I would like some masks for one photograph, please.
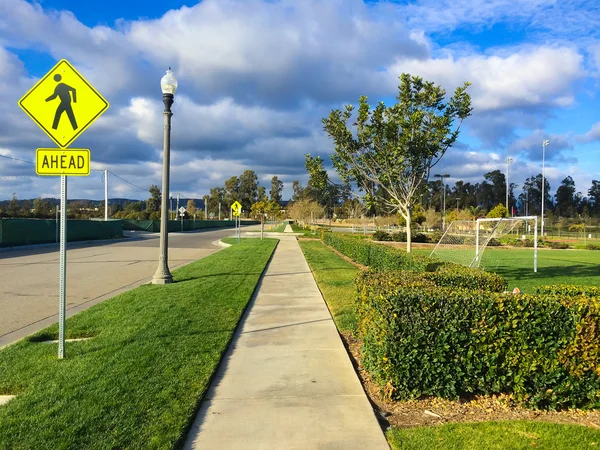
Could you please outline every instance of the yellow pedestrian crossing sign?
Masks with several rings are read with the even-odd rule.
[[[59,147],[66,148],[110,106],[100,93],[65,59],[61,60],[20,99],[19,105],[46,133]]]
[[[242,205],[237,201],[235,201],[231,206],[233,216],[240,216],[241,211],[242,209]]]

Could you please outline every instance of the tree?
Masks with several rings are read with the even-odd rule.
[[[489,218],[505,218],[509,217],[509,213],[507,208],[501,203],[500,203],[489,212],[486,217]]]
[[[7,209],[7,216],[10,217],[15,217],[15,218],[19,216],[20,210],[19,204],[16,193],[13,193],[11,199],[8,204]]]
[[[292,201],[295,202],[305,199],[305,188],[303,188],[301,184],[298,180],[294,180],[292,183],[292,187],[293,191]]]
[[[254,171],[250,170],[246,170],[239,178],[240,184],[240,198],[239,200],[242,205],[242,209],[249,212],[253,203],[256,202],[258,193],[258,176]]]
[[[432,82],[428,82],[419,77],[401,74],[397,104],[387,107],[382,101],[372,110],[365,95],[360,98],[356,122],[349,125],[354,109],[353,105],[347,105],[344,111],[334,110],[323,121],[324,129],[335,142],[335,152],[332,159],[335,168],[344,182],[354,181],[364,190],[368,190],[373,184],[383,189],[389,196],[386,205],[391,212],[399,212],[407,222],[407,252],[411,251],[411,235],[412,209],[418,200],[416,196],[422,184],[427,182],[431,168],[437,164],[446,152],[457,140],[461,124],[472,113],[471,100],[467,90],[469,83],[457,88],[452,98],[445,103],[446,91]],[[355,134],[352,129],[355,124]]]
[[[282,193],[284,185],[282,181],[279,180],[277,176],[273,176],[271,181],[270,198],[273,201],[275,201],[280,204],[282,200]]]
[[[189,217],[194,217],[197,211],[196,208],[194,200],[190,199],[187,202],[186,209],[186,213],[187,213]]]
[[[575,215],[578,201],[576,197],[576,190],[575,183],[571,176],[568,176],[561,181],[561,185],[558,187],[555,195],[556,203],[556,210],[555,212],[557,216],[572,217]]]
[[[34,212],[34,216],[38,218],[46,218],[50,217],[52,213],[48,201],[39,197],[34,199],[33,206]]]
[[[266,190],[264,186],[260,185],[259,185],[257,189],[257,201],[261,201],[268,202],[268,198],[266,194]]]
[[[588,192],[588,200],[590,205],[590,209],[591,213],[595,216],[600,215],[600,180],[592,180],[592,184]]]
[[[312,219],[310,218],[315,219],[323,217],[325,213],[325,209],[321,205],[314,201],[309,199],[305,199],[293,203],[291,207],[289,207],[288,212],[288,216],[293,219],[297,221],[308,222]]]
[[[226,205],[226,212],[229,208],[235,201],[239,201],[241,197],[240,188],[240,181],[238,177],[234,176],[225,181],[225,186],[224,201]]]
[[[150,185],[149,191],[151,195],[150,199],[146,202],[146,209],[148,213],[152,215],[154,213],[159,213],[161,209],[161,205],[162,197],[159,187],[155,185]],[[158,214],[159,219],[161,214]]]

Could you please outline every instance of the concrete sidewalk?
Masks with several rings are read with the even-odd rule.
[[[273,449],[390,450],[388,445],[336,329],[295,237],[282,237],[268,268],[216,375],[187,438],[185,449],[243,449],[262,450]]]

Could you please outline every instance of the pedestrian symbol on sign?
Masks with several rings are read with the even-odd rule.
[[[73,129],[74,131],[78,128],[71,104],[71,92],[72,94],[72,102],[77,103],[76,94],[76,89],[64,83],[61,83],[62,77],[60,74],[55,74],[53,78],[55,81],[59,83],[56,87],[53,94],[44,101],[49,102],[58,97],[60,98],[60,102],[56,110],[52,127],[55,131],[57,129],[62,115],[65,111]]]

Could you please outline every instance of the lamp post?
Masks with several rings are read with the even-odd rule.
[[[541,208],[541,237],[544,238],[544,213],[545,181],[545,147],[549,144],[549,140],[543,140],[542,145],[543,150],[542,169],[542,186],[541,193],[542,191]]]
[[[509,202],[509,165],[513,162],[513,158],[507,157],[505,161],[506,165],[507,165],[506,174],[506,207],[510,215]]]
[[[443,192],[443,198],[442,217],[442,226],[444,230],[445,228],[445,191],[446,191],[444,182],[444,178],[450,177],[450,174],[444,173],[446,174],[435,174],[434,177],[437,177],[441,179],[442,186]]]
[[[172,117],[171,107],[174,101],[174,95],[178,87],[178,83],[169,66],[165,76],[161,79],[161,88],[163,95],[163,101],[165,108],[163,113],[164,117],[164,145],[162,190],[161,203],[160,249],[159,261],[157,270],[152,280],[152,284],[165,284],[172,283],[173,279],[168,267],[168,213],[169,189],[170,167],[170,145],[171,115]]]

